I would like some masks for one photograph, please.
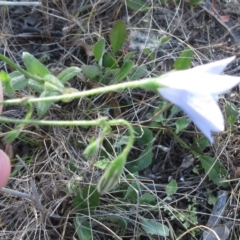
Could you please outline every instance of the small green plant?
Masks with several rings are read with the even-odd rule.
[[[72,93],[78,90],[70,88],[64,86],[64,84],[81,72],[81,69],[77,67],[70,67],[62,71],[58,76],[54,76],[47,67],[42,64],[42,63],[29,53],[24,52],[22,57],[26,70],[23,69],[14,63],[9,59],[3,56],[2,55],[2,59],[11,66],[18,70],[8,74],[2,70],[0,73],[0,77],[3,83],[4,90],[4,94],[14,99],[15,95],[15,92],[29,86],[29,91],[34,91],[39,94],[39,97],[45,97],[61,95],[65,93]],[[42,117],[48,110],[51,106],[53,102],[49,101],[50,102],[41,102],[37,104],[37,113],[39,117]],[[62,99],[62,101],[67,101],[71,99]]]
[[[111,50],[110,52],[107,52],[106,47],[106,39],[100,39],[94,46],[93,52],[96,62],[94,65],[86,65],[81,68],[86,77],[100,84],[101,83],[107,85],[123,81],[128,78],[130,80],[135,80],[141,78],[145,73],[146,68],[144,65],[140,66],[135,66],[134,62],[131,60],[134,56],[134,52],[130,52],[123,56],[118,57],[118,52],[123,46],[127,40],[127,32],[125,22],[121,20],[116,22],[109,34]]]

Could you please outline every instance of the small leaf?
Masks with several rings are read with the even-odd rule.
[[[166,187],[166,192],[168,196],[170,196],[176,193],[178,189],[178,185],[176,181],[177,180],[172,180]]]
[[[11,78],[5,71],[1,70],[0,73],[0,80],[1,80],[3,85],[4,91],[5,94],[10,97],[14,97],[14,93],[15,93],[13,88]]]
[[[226,169],[219,160],[215,161],[216,160],[208,156],[198,156],[199,159],[205,171],[205,174],[208,174],[209,179],[213,181],[217,186],[226,187],[224,188],[229,187],[229,182],[227,179],[228,174]]]
[[[27,52],[23,52],[23,60],[24,64],[27,69],[28,72],[32,74],[40,77],[44,77],[45,75],[50,74],[50,72],[47,67],[46,67],[38,60],[35,57],[28,53]]]
[[[163,45],[163,44],[168,42],[171,38],[172,37],[166,36],[165,36],[161,38],[160,41],[160,46]]]
[[[177,121],[175,122],[176,126],[176,134],[178,134],[184,129],[188,126],[191,121],[190,120],[188,117],[184,117],[177,119]]]
[[[120,229],[122,233],[123,230],[123,233],[126,229],[127,227],[127,222],[126,218],[119,215],[113,215],[107,214],[106,218],[104,218],[112,223],[110,224],[115,223]]]
[[[53,91],[61,93],[65,92],[64,91],[64,86],[60,81],[58,78],[51,74],[46,74],[43,79],[45,81],[44,84],[44,89],[48,91]]]
[[[132,61],[131,60],[131,58],[133,58],[135,54],[134,52],[128,52],[124,57],[124,62]]]
[[[78,210],[79,211],[83,213],[89,212],[90,209],[92,211],[99,206],[99,200],[100,196],[95,186],[86,186],[82,188],[80,193],[77,194],[73,201],[73,204]]]
[[[201,137],[198,139],[192,144],[191,149],[199,153],[202,153],[209,145],[209,140],[205,137]]]
[[[233,126],[236,122],[237,121],[237,117],[233,116],[230,116],[227,118],[227,122],[229,126]]]
[[[41,94],[44,90],[44,81],[40,82],[36,81],[32,79],[29,79],[28,82],[28,84],[32,89]]]
[[[109,163],[109,159],[105,158],[106,159],[98,160],[95,164],[94,162],[94,166],[98,168],[103,170],[106,169],[106,168]]]
[[[54,102],[45,101],[47,102],[39,102],[37,106],[37,113],[39,117],[42,117],[48,110],[52,104]],[[55,92],[43,91],[40,96],[40,98],[42,97],[46,97],[59,95],[59,93]]]
[[[234,103],[228,102],[227,102],[225,106],[226,113],[227,119],[229,116],[233,116],[238,117],[239,113],[238,112],[238,108]]]
[[[117,78],[115,82],[117,83],[124,79],[128,76],[132,69],[134,65],[134,62],[132,61],[127,61],[129,62],[125,62],[122,66],[117,76]]]
[[[69,67],[62,71],[57,77],[62,84],[66,83],[67,82],[71,79],[73,78],[82,71],[80,68],[74,66],[70,66],[72,67]]]
[[[93,238],[92,233],[92,229],[87,217],[83,216],[80,217],[78,216],[74,218],[74,224],[79,240],[92,240]]]
[[[144,193],[139,199],[139,203],[142,204],[152,204],[152,205],[156,204],[156,196],[152,195],[154,194],[148,193]]]
[[[191,65],[191,61],[193,56],[193,50],[191,50],[191,49],[187,47],[187,49],[186,47],[175,62],[174,64],[174,68],[177,70],[184,70],[188,69]]]
[[[27,86],[28,82],[28,78],[27,80],[24,75],[21,73],[17,71],[15,71],[9,74],[9,76],[10,76],[13,88],[15,91],[18,90],[20,90]]]
[[[148,7],[147,6],[147,5],[145,1],[141,0],[126,0],[127,7],[128,7],[133,10],[138,11],[146,11],[150,8]]]
[[[137,203],[138,193],[139,192],[141,192],[141,185],[137,182],[132,182],[127,189],[125,196],[124,195],[124,200],[125,200],[129,201],[133,203]]]
[[[111,31],[110,32],[110,43],[113,50],[114,56],[116,53],[122,46],[126,41],[127,37],[127,33],[125,23],[123,20],[119,20],[113,27]]]
[[[11,80],[11,78],[5,71],[1,70],[0,73],[0,78],[2,81],[3,82],[10,82]]]
[[[4,137],[4,142],[9,143],[11,143],[19,136],[20,130],[16,129],[15,129],[11,131]]]
[[[102,73],[99,67],[94,65],[84,65],[83,67],[82,65],[82,70],[84,75],[88,78],[90,79],[94,79],[98,76],[101,76]]]
[[[126,164],[126,168],[132,173],[134,173],[145,169],[152,163],[153,157],[152,144],[153,146],[153,135],[152,131],[147,128],[139,127],[134,127],[135,137],[136,141],[143,147],[145,145],[146,147],[142,150],[140,155],[137,161],[129,162]]]
[[[94,46],[94,49],[93,50],[94,56],[98,62],[99,65],[102,66],[102,59],[105,52],[105,39],[103,39],[99,40]]]
[[[146,65],[140,65],[142,66],[138,66],[135,71],[134,70],[132,74],[130,74],[129,79],[132,80],[138,80],[142,78],[146,73],[147,69]]]
[[[136,141],[142,145],[144,144],[148,144],[153,141],[153,134],[151,130],[145,127],[134,127],[133,129],[135,133]]]
[[[117,61],[114,56],[113,53],[105,53],[103,57],[103,67],[112,69],[117,67]]]
[[[152,235],[156,235],[166,237],[170,236],[169,235],[169,228],[163,224],[151,219],[149,219],[139,216],[140,221],[142,225],[141,225],[144,231],[148,234]]]

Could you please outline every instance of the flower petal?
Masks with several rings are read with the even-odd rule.
[[[197,66],[189,70],[194,70],[192,69],[199,71],[211,74],[218,74],[222,73],[229,63],[231,63],[235,58],[235,56],[221,60],[216,61],[206,64]]]
[[[212,143],[213,139],[210,132],[220,132],[224,130],[224,121],[223,116],[215,100],[211,95],[205,94],[198,94],[190,92],[185,90],[166,88],[160,88],[159,91],[162,96],[166,99],[177,105],[182,108],[184,112],[188,114],[190,118],[203,133]]]
[[[198,72],[193,71],[195,68],[194,69],[181,71],[171,72],[159,78],[159,82],[163,85],[170,88],[175,89],[180,89],[190,91],[188,92],[208,93],[211,95],[216,95],[221,94],[228,91],[228,90],[240,83],[240,77],[225,75],[218,75],[201,72],[196,71]]]

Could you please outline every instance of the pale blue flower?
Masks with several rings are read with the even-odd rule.
[[[188,114],[190,118],[209,140],[210,142],[214,142],[211,133],[224,131],[224,117],[217,103],[219,94],[223,93],[235,86],[240,82],[240,77],[225,75],[220,75],[226,67],[235,57],[231,57],[226,59],[188,69],[189,70],[171,72],[162,76],[159,80],[161,85],[164,85],[159,90],[160,94],[166,99],[183,109],[184,112]]]

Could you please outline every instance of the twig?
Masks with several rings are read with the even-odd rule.
[[[24,198],[32,200],[32,196],[29,194],[24,193],[10,189],[3,187],[1,190],[1,192],[12,195],[18,197]]]
[[[38,1],[34,2],[14,2],[4,1],[0,1],[0,5],[11,6],[39,6],[42,4]]]
[[[30,176],[30,182],[32,189],[34,197],[32,197],[32,200],[36,203],[37,207],[42,213],[44,216],[45,214],[45,212],[43,207],[42,206],[41,202],[40,202],[36,187],[34,182],[33,179],[32,175],[29,169],[23,160],[17,155],[16,156],[17,158],[25,168],[29,174]]]

